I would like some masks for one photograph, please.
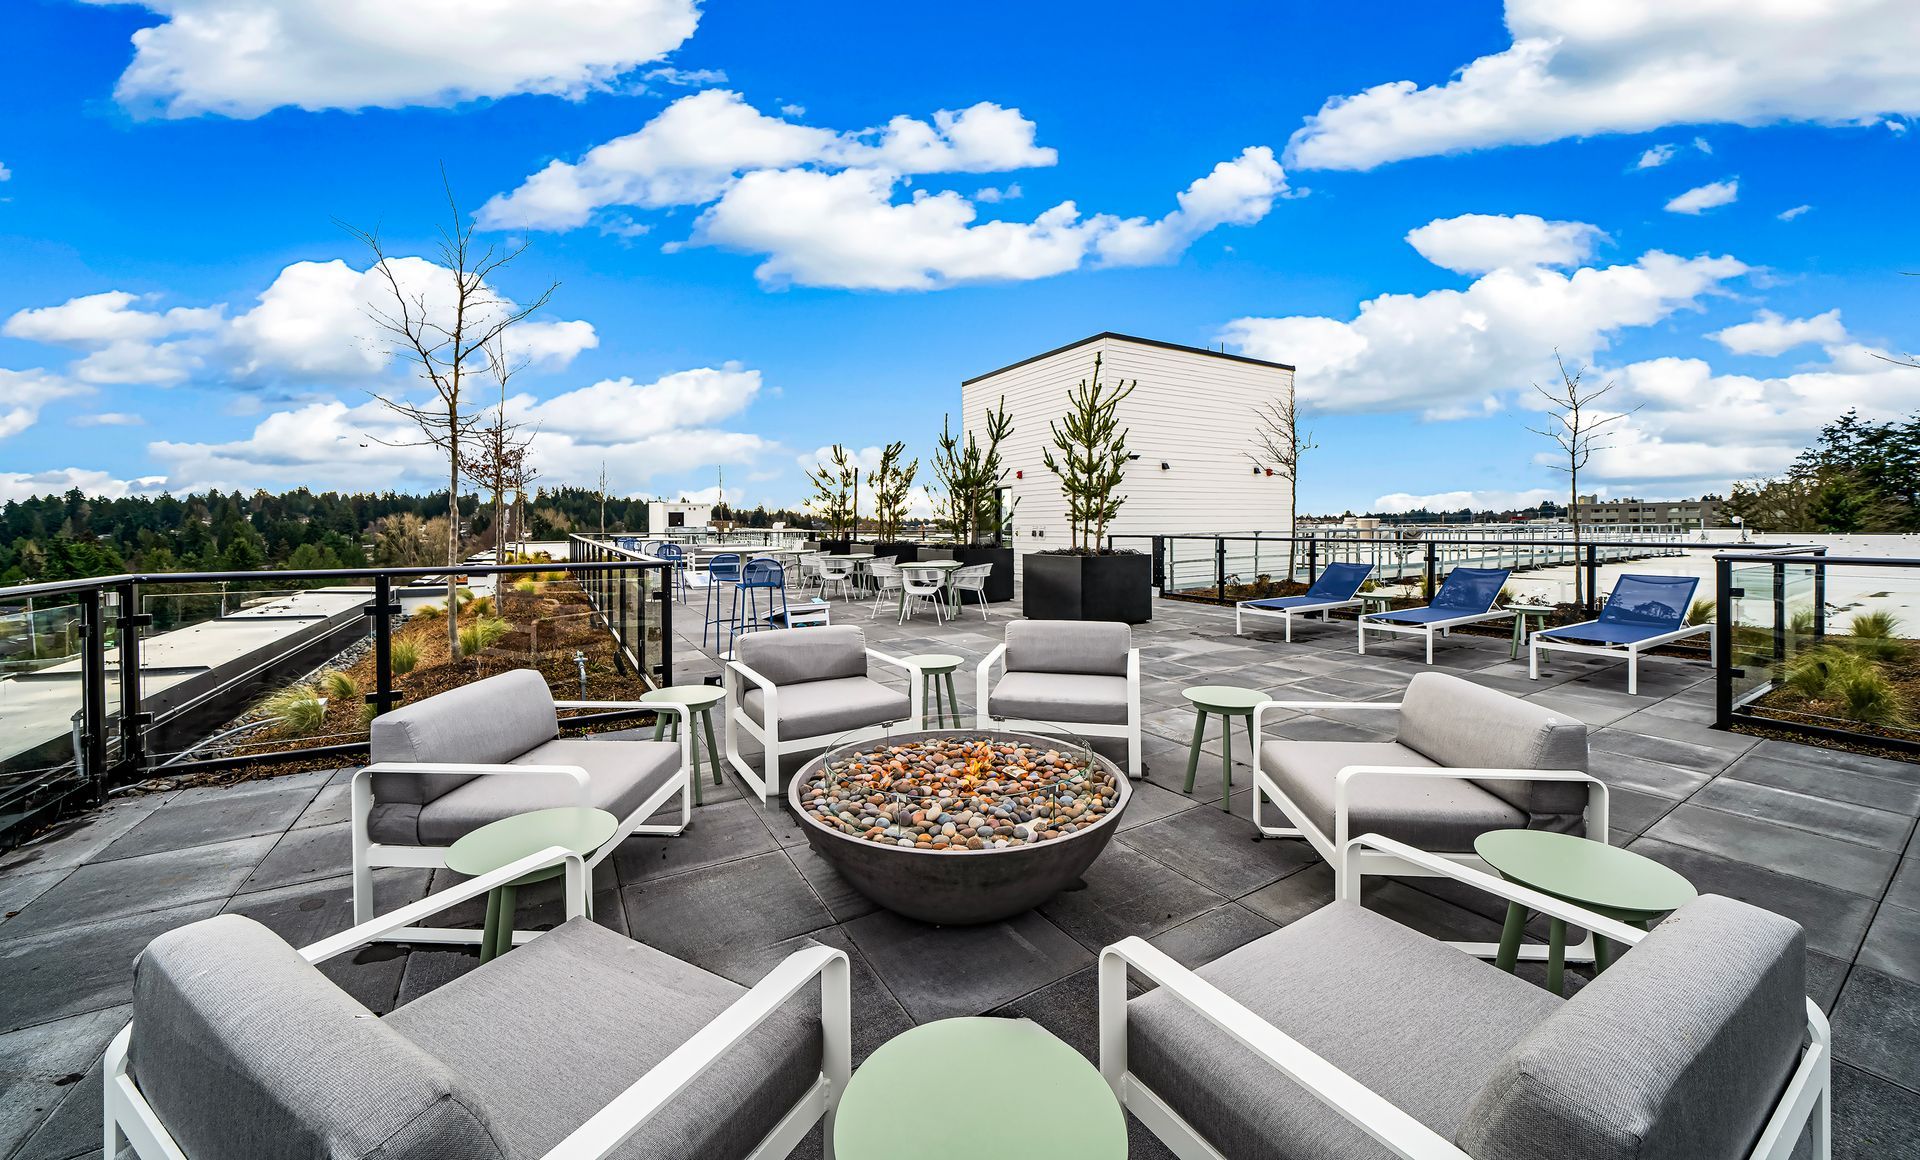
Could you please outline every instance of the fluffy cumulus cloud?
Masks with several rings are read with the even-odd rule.
[[[62,376],[39,369],[19,370],[0,369],[0,440],[16,435],[33,426],[38,420],[42,407],[52,401],[86,393],[88,388],[70,381]]]
[[[1808,318],[1790,319],[1769,310],[1761,309],[1752,321],[1728,327],[1707,335],[1733,353],[1777,356],[1792,348],[1811,343],[1831,345],[1845,341],[1846,331],[1837,308]]]
[[[1698,215],[1709,209],[1731,204],[1738,199],[1739,183],[1737,178],[1710,183],[1687,190],[1668,201],[1664,208],[1669,212],[1688,215]]]
[[[1746,0],[1614,0],[1608,3],[1567,3],[1562,0],[1506,0],[1506,22],[1512,46],[1468,63],[1444,83],[1424,86],[1402,79],[1328,101],[1291,139],[1287,162],[1296,168],[1367,169],[1396,160],[1512,144],[1538,144],[1576,136],[1643,132],[1674,124],[1729,123],[1751,125],[1788,121],[1871,124],[1888,114],[1920,113],[1920,27],[1910,0],[1805,0],[1756,4]]]
[[[543,0],[539,3],[474,3],[464,0],[184,0],[86,0],[98,4],[136,3],[163,19],[133,34],[134,55],[115,88],[120,103],[136,111],[180,118],[210,113],[248,119],[286,105],[308,110],[439,105],[525,93],[579,97],[675,50],[694,33],[699,16],[697,0]]]
[[[134,495],[157,494],[165,489],[165,478],[159,476],[122,479],[104,471],[69,467],[37,472],[0,472],[0,503],[17,501],[36,496],[58,495],[77,488],[89,496],[116,499]]]
[[[1470,214],[1437,220],[1412,230],[1405,239],[1429,262],[1457,273],[1477,274],[1508,267],[1539,265],[1560,267],[1575,265],[1590,257],[1596,244],[1607,236],[1589,223],[1546,220],[1531,214],[1506,215]]]
[[[1519,491],[1495,489],[1481,490],[1461,490],[1427,494],[1393,493],[1378,497],[1368,510],[1389,513],[1402,513],[1414,511],[1447,512],[1465,509],[1476,511],[1504,511],[1536,507],[1544,502],[1565,503],[1565,492],[1557,489],[1535,488]]]
[[[1497,410],[1496,397],[1551,378],[1556,348],[1572,363],[1590,362],[1623,329],[1652,326],[1725,290],[1749,268],[1731,256],[1681,257],[1655,250],[1627,263],[1561,272],[1543,263],[1571,252],[1564,243],[1546,246],[1505,245],[1506,264],[1480,275],[1463,289],[1441,289],[1422,294],[1384,294],[1363,302],[1350,320],[1320,316],[1246,317],[1229,322],[1220,337],[1243,353],[1299,366],[1296,384],[1302,399],[1324,411],[1379,411],[1417,409],[1437,419]],[[1430,246],[1450,237],[1514,237],[1534,231],[1530,226],[1488,228],[1483,224],[1473,228],[1449,227],[1422,236]],[[1487,243],[1477,253],[1483,259],[1496,256],[1503,246]]]
[[[0,325],[5,336],[82,351],[68,372],[82,383],[170,385],[194,380],[243,387],[283,384],[370,382],[392,372],[393,346],[369,312],[393,308],[392,292],[380,269],[333,262],[300,261],[284,268],[249,308],[235,314],[225,305],[165,308],[128,292],[110,291],[78,297],[57,305],[20,310]],[[531,319],[509,331],[511,351],[520,361],[561,368],[599,340],[592,326],[584,321]],[[388,263],[408,299],[424,303],[430,317],[452,317],[451,272],[423,258],[399,256]],[[481,319],[514,309],[511,299],[495,293]]]
[[[478,220],[493,229],[569,229],[591,224],[628,231],[648,229],[615,211],[704,206],[688,238],[664,244],[667,251],[707,245],[764,256],[756,272],[763,284],[915,291],[968,282],[1041,278],[1088,265],[1141,265],[1174,260],[1202,235],[1224,225],[1249,225],[1262,219],[1288,186],[1270,148],[1249,148],[1175,194],[1176,207],[1159,218],[1084,215],[1068,200],[1024,220],[981,220],[981,208],[1017,198],[1019,185],[983,189],[972,197],[915,186],[925,175],[987,173],[1054,165],[1056,152],[1038,143],[1036,126],[1018,111],[987,102],[924,119],[898,115],[882,126],[858,131],[830,131],[759,111],[733,90],[711,89],[679,99],[637,131],[593,148],[577,161],[556,160],[483,206]]]

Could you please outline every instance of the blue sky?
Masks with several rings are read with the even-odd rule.
[[[1208,1],[1162,8],[975,3],[964,14],[922,5],[635,0],[613,18],[585,0],[504,5],[481,17],[451,0],[394,5],[286,0],[15,0],[0,18],[0,270],[0,498],[62,490],[427,486],[432,458],[379,445],[394,430],[366,392],[407,387],[365,319],[368,256],[336,223],[382,227],[391,254],[427,257],[443,213],[439,165],[489,241],[530,246],[497,286],[510,299],[561,283],[528,339],[513,410],[536,426],[544,482],[592,484],[604,459],[617,488],[663,495],[709,489],[723,466],[730,499],[781,504],[805,496],[801,463],[823,444],[929,446],[966,376],[1107,329],[1295,362],[1319,448],[1303,467],[1306,511],[1531,499],[1558,489],[1526,399],[1558,347],[1636,409],[1589,473],[1610,495],[1688,495],[1781,468],[1821,424],[1851,405],[1882,418],[1920,409],[1920,376],[1874,356],[1915,351],[1920,237],[1911,215],[1920,95],[1920,28],[1893,0],[1837,0],[1757,15],[1721,0],[1609,5],[1270,5]]]

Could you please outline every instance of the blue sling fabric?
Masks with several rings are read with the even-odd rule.
[[[1424,624],[1482,614],[1491,611],[1511,573],[1511,569],[1486,569],[1461,567],[1453,569],[1447,576],[1428,607],[1395,611],[1376,615],[1370,619],[1412,624]]]
[[[1245,602],[1249,608],[1280,610],[1351,601],[1374,568],[1372,564],[1348,563],[1335,563],[1328,565],[1316,582],[1303,595]]]
[[[1551,630],[1542,635],[1550,639],[1617,645],[1636,643],[1680,629],[1698,583],[1698,578],[1624,575],[1618,579],[1607,603],[1596,621]]]

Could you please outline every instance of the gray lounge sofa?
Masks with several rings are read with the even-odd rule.
[[[1069,733],[1092,738],[1114,737],[1126,741],[1128,774],[1140,774],[1142,757],[1139,660],[1128,625],[1113,622],[1016,620],[1007,624],[1004,641],[982,660],[976,669],[976,726],[981,729],[1036,724],[1055,726]],[[996,665],[1005,668],[997,683],[991,675]]]

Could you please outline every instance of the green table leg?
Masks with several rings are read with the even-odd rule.
[[[1191,794],[1194,788],[1198,762],[1201,750],[1207,714],[1205,710],[1196,710],[1196,722],[1191,743],[1185,785],[1183,792]]]
[[[703,805],[702,783],[699,773],[701,758],[701,742],[700,731],[690,723],[688,728],[690,747],[690,762],[689,775],[693,792],[693,805],[698,806]],[[712,758],[711,743],[707,757]],[[677,741],[678,725],[676,721],[675,732]]]
[[[1524,631],[1525,617],[1516,613],[1514,623],[1510,652],[1510,659],[1519,659],[1524,637]]]
[[[957,694],[955,689],[953,673],[950,671],[943,676],[946,687],[948,704],[952,711],[955,727],[961,727],[963,723],[958,707]]]
[[[482,963],[490,961],[494,956],[494,950],[498,935],[501,888],[495,888],[487,893],[486,910],[480,946],[480,959]]]
[[[1607,969],[1614,957],[1612,941],[1595,933],[1594,938],[1594,969],[1596,975]]]
[[[1257,755],[1259,742],[1254,727],[1254,717],[1248,713],[1246,720],[1250,749],[1250,755]]]
[[[1222,715],[1222,740],[1223,756],[1221,798],[1220,807],[1222,811],[1230,812],[1230,796],[1232,781],[1231,767],[1232,757],[1231,749],[1232,737],[1231,716]]]
[[[664,740],[667,720],[667,713],[656,711],[656,722],[653,735],[653,740],[658,741]]]
[[[499,888],[500,898],[498,929],[496,935],[494,957],[504,954],[512,949],[517,907],[517,887],[511,883]]]
[[[713,784],[717,786],[722,785],[719,757],[720,750],[715,738],[715,732],[711,709],[700,711],[706,738],[708,762],[710,766]],[[692,771],[697,784],[697,767]]]
[[[1507,911],[1495,964],[1501,970],[1512,973],[1516,970],[1519,948],[1524,932],[1526,909],[1518,902],[1510,902]]]
[[[1549,918],[1549,951],[1547,989],[1555,995],[1561,995],[1563,991],[1566,932],[1565,922],[1557,918]]]

